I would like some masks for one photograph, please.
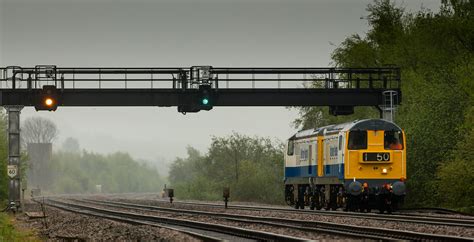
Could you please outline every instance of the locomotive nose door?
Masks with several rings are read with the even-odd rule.
[[[323,151],[324,143],[324,139],[320,137],[319,136],[318,150],[319,148],[318,155],[318,162],[317,166],[318,172],[318,176],[321,177],[323,176],[323,168],[324,164],[323,162],[325,153]]]
[[[338,173],[339,179],[343,179],[344,177],[344,158],[345,154],[344,149],[345,140],[343,135],[339,135],[338,144],[338,150],[339,148],[338,156],[338,161],[339,159],[338,166]]]
[[[312,172],[312,145],[309,145],[308,164],[308,174],[310,174],[311,176]]]

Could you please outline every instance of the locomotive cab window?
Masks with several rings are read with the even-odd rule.
[[[292,156],[294,153],[294,140],[289,140],[288,143],[288,148],[287,155]]]
[[[401,131],[385,131],[384,136],[384,148],[387,150],[402,150],[403,148],[403,136]]]
[[[350,150],[354,150],[367,149],[367,131],[350,131],[349,136],[348,145],[348,149]]]

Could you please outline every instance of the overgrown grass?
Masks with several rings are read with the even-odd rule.
[[[25,231],[20,231],[16,229],[13,225],[11,216],[5,213],[0,213],[0,242],[7,241],[39,241],[31,232]]]

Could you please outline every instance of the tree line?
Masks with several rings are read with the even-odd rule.
[[[407,140],[408,206],[442,206],[474,212],[474,187],[470,185],[474,182],[474,61],[473,57],[474,47],[474,1],[443,1],[440,10],[435,12],[425,9],[412,13],[388,0],[378,0],[367,6],[368,15],[366,18],[370,28],[365,36],[354,34],[347,37],[331,56],[337,67],[383,67],[389,65],[401,67],[402,93],[402,104],[399,108],[395,120],[406,132]],[[294,121],[297,127],[306,128],[360,118],[377,117],[377,111],[372,108],[357,108],[354,115],[346,117],[332,117],[327,114],[327,108],[299,108],[300,117]]]
[[[177,158],[171,165],[168,179],[175,191],[176,196],[183,199],[222,200],[223,188],[230,188],[231,200],[272,203],[283,203],[283,144],[267,138],[253,137],[235,133],[224,137],[213,137],[209,148],[206,154],[202,154],[192,147],[187,147],[187,158]]]
[[[127,153],[123,152],[117,152],[109,154],[100,154],[80,149],[78,141],[73,138],[67,138],[58,150],[54,150],[50,158],[45,160],[39,165],[28,156],[34,156],[26,152],[27,144],[42,144],[54,142],[59,132],[55,124],[50,120],[38,117],[33,117],[25,120],[22,124],[22,184],[27,187],[27,192],[33,188],[39,188],[45,193],[69,194],[74,193],[97,193],[96,185],[100,185],[102,192],[111,193],[138,192],[161,192],[166,179],[161,177],[156,168],[143,161],[136,160]],[[0,133],[0,174],[5,174],[0,177],[0,202],[6,201],[8,197],[8,179],[6,170],[8,162],[7,157],[6,114],[0,113],[0,130],[5,131]]]
[[[78,153],[65,151],[60,150],[54,153],[50,164],[47,168],[51,171],[47,176],[50,180],[46,189],[52,192],[61,194],[76,193],[96,193],[96,185],[100,185],[102,192],[109,193],[148,192],[159,192],[163,189],[164,180],[158,173],[157,169],[149,165],[138,161],[133,158],[127,153],[121,152],[117,152],[107,155],[90,152],[84,150]]]

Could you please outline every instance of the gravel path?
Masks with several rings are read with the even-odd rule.
[[[426,233],[447,235],[467,237],[474,237],[474,228],[453,226],[433,225],[425,224],[409,223],[366,219],[362,218],[356,218],[337,216],[325,215],[309,214],[293,213],[277,211],[256,211],[236,209],[228,209],[204,206],[183,204],[172,204],[149,200],[127,199],[113,199],[116,201],[142,204],[183,209],[188,209],[206,211],[217,213],[228,213],[248,215],[273,217],[294,219],[301,220],[316,221],[329,222],[341,224],[350,224],[362,226],[374,227],[421,232]]]
[[[192,237],[185,234],[168,229],[150,226],[139,226],[116,222],[114,221],[87,216],[79,215],[46,206],[46,212],[47,218],[45,222],[43,219],[30,219],[25,215],[19,215],[17,219],[19,226],[31,229],[41,238],[50,241],[61,241],[69,239],[75,239],[79,241],[83,240],[104,241],[199,241]],[[25,211],[41,211],[40,206],[35,203],[25,203]]]

